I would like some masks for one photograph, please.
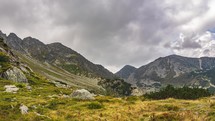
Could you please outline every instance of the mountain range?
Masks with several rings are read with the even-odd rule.
[[[66,46],[62,44],[57,42],[49,44],[44,44],[39,40],[35,38],[29,37],[22,39],[18,37],[15,33],[10,33],[8,36],[0,31],[0,35],[4,40],[4,41],[11,49],[14,54],[18,57],[20,61],[24,63],[31,69],[35,72],[47,78],[55,83],[61,83],[80,88],[85,88],[89,90],[103,90],[108,89],[108,92],[122,92],[127,95],[131,93],[131,88],[136,89],[142,94],[147,92],[156,91],[170,84],[176,87],[188,86],[193,87],[198,87],[208,89],[214,92],[215,88],[215,58],[211,57],[193,58],[185,57],[177,55],[172,55],[164,57],[161,57],[150,63],[142,66],[138,68],[128,65],[124,66],[121,70],[114,74],[106,69],[101,65],[95,64],[91,62],[77,52]],[[132,86],[130,89],[130,85]]]
[[[66,46],[58,42],[47,44],[42,43],[41,41],[35,38],[31,37],[27,37],[23,39],[19,38],[15,33],[10,33],[8,36],[0,31],[0,37],[2,37],[4,42],[8,47],[11,52],[17,57],[20,62],[26,64],[34,72],[45,77],[55,84],[62,85],[66,85],[71,86],[75,88],[84,88],[94,92],[99,92],[106,93],[111,92],[112,95],[129,95],[131,91],[129,87],[131,85],[117,78],[117,76],[105,68],[101,65],[95,64],[91,62],[77,52]],[[124,84],[127,88],[124,88]]]
[[[126,75],[121,75],[121,78],[125,79],[126,81],[136,87],[137,87],[146,92],[149,91],[155,91],[167,85],[173,85],[177,87],[188,86],[193,87],[197,87],[209,89],[213,91],[215,87],[215,58],[209,57],[195,58],[191,58],[175,55],[171,55],[166,57],[161,57],[150,63],[140,67],[134,70],[131,70],[132,67],[125,67],[115,74],[118,74],[116,75],[123,74],[128,74]]]

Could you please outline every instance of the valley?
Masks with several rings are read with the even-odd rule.
[[[146,92],[150,95],[150,92],[158,91],[170,83],[175,87],[190,86],[191,88],[198,87],[213,90],[214,86],[214,66],[215,62],[214,58],[201,58],[201,60],[192,58],[188,58],[174,55],[158,59],[144,66],[137,68],[128,65],[115,75],[107,70],[103,66],[94,64],[90,62],[76,52],[58,43],[53,45],[58,47],[51,48],[35,39],[30,38],[23,40],[19,39],[14,33],[8,37],[2,35],[0,46],[1,51],[0,56],[0,62],[1,66],[0,73],[0,120],[17,121],[38,121],[42,120],[49,121],[55,120],[66,121],[76,121],[83,120],[90,121],[99,120],[104,121],[108,120],[112,121],[121,120],[160,121],[173,120],[177,121],[180,120],[195,120],[199,121],[206,120],[214,120],[215,108],[215,97],[205,90],[208,95],[202,95],[198,92],[195,99],[186,99],[182,94],[182,99],[175,99],[170,97],[158,100],[150,98],[144,95]],[[39,43],[32,48],[30,46],[32,42]],[[22,41],[28,41],[27,45]],[[55,51],[59,46],[60,50]],[[42,53],[49,53],[43,56]],[[49,55],[59,55],[51,57]],[[169,94],[165,92],[164,96]],[[18,45],[13,43],[19,43]]]

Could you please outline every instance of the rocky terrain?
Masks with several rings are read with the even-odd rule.
[[[97,93],[122,96],[123,95],[128,95],[130,90],[130,85],[125,82],[121,80],[115,85],[116,76],[103,67],[104,66],[94,64],[86,59],[81,55],[75,51],[65,46],[60,43],[52,43],[47,45],[36,39],[31,37],[27,37],[22,40],[15,34],[11,32],[8,36],[0,31],[0,37],[4,38],[3,41],[7,44],[5,44],[13,55],[17,55],[16,56],[18,60],[30,68],[28,69],[39,74],[45,77],[53,83],[58,87],[68,87],[83,88]],[[13,76],[13,78],[20,77],[24,74],[19,73],[19,75]],[[12,71],[11,68],[7,72],[13,73],[11,72],[18,69],[14,68]]]
[[[4,42],[2,38],[0,38],[0,77],[5,79],[14,81],[15,82],[24,82],[24,83],[28,82],[28,81],[24,73],[30,73],[31,70],[30,70],[28,66],[23,63],[20,63],[18,57],[13,54],[8,46]]]
[[[192,58],[184,57],[176,55],[169,55],[171,56],[163,57],[159,58],[152,62],[137,69],[132,73],[128,73],[126,80],[129,83],[139,88],[145,92],[159,90],[160,88],[165,86],[169,84],[173,85],[177,87],[186,86],[205,88],[209,89],[214,92],[215,79],[212,73],[214,72],[215,68],[215,58],[208,57],[196,58]],[[125,72],[129,70],[126,70],[122,69],[120,72],[122,73],[123,70]],[[123,76],[120,78],[122,78],[126,77],[127,76]]]
[[[47,63],[61,68],[71,73],[78,75],[84,75],[90,77],[99,77],[112,79],[116,76],[115,75],[100,65],[94,64],[75,51],[65,46],[60,43],[55,43],[47,44],[47,45],[43,43],[37,39],[31,37],[27,37],[22,40],[22,39],[18,37],[15,33],[10,33],[8,36],[0,32],[0,36],[1,36],[6,39],[5,40],[9,47],[13,49],[14,51],[18,53],[23,54],[39,61],[42,63]]]
[[[13,52],[21,62],[25,63],[25,65],[30,67],[33,71],[41,75],[46,77],[54,83],[58,85],[62,83],[71,86],[79,88],[84,88],[93,91],[100,92],[106,90],[98,84],[99,81],[107,79],[112,79],[116,77],[115,75],[100,65],[94,64],[75,51],[65,46],[60,43],[52,43],[47,45],[43,43],[37,39],[31,37],[27,37],[23,39],[19,38],[15,33],[10,33],[8,36],[0,31],[0,37],[2,37],[4,42],[9,46],[11,54]],[[17,71],[17,67],[12,70],[8,70],[8,72]],[[18,75],[22,77],[22,74]]]

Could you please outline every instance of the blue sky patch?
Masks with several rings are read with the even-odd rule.
[[[213,33],[215,33],[215,28],[211,28],[213,29],[211,29],[207,30]]]

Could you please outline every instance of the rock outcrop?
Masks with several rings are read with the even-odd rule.
[[[3,39],[3,38],[0,37],[0,77],[3,78],[7,80],[11,80],[15,82],[18,82],[27,83],[28,81],[24,73],[29,73],[30,68],[20,62],[18,57],[14,55],[10,48],[5,43]]]
[[[28,112],[28,107],[22,104],[20,107],[21,114],[27,114]]]
[[[71,96],[73,98],[84,100],[94,100],[95,99],[94,96],[96,96],[88,91],[89,90],[83,89],[79,89],[81,90],[77,90],[72,93]]]
[[[16,67],[11,67],[13,68],[9,68],[6,72],[3,72],[3,78],[7,79],[8,80],[13,80],[11,81],[18,82],[27,83],[28,81],[26,77],[22,71],[18,68]]]
[[[5,88],[5,92],[14,93],[15,93],[20,89],[18,88],[14,85],[5,85],[4,88]]]

